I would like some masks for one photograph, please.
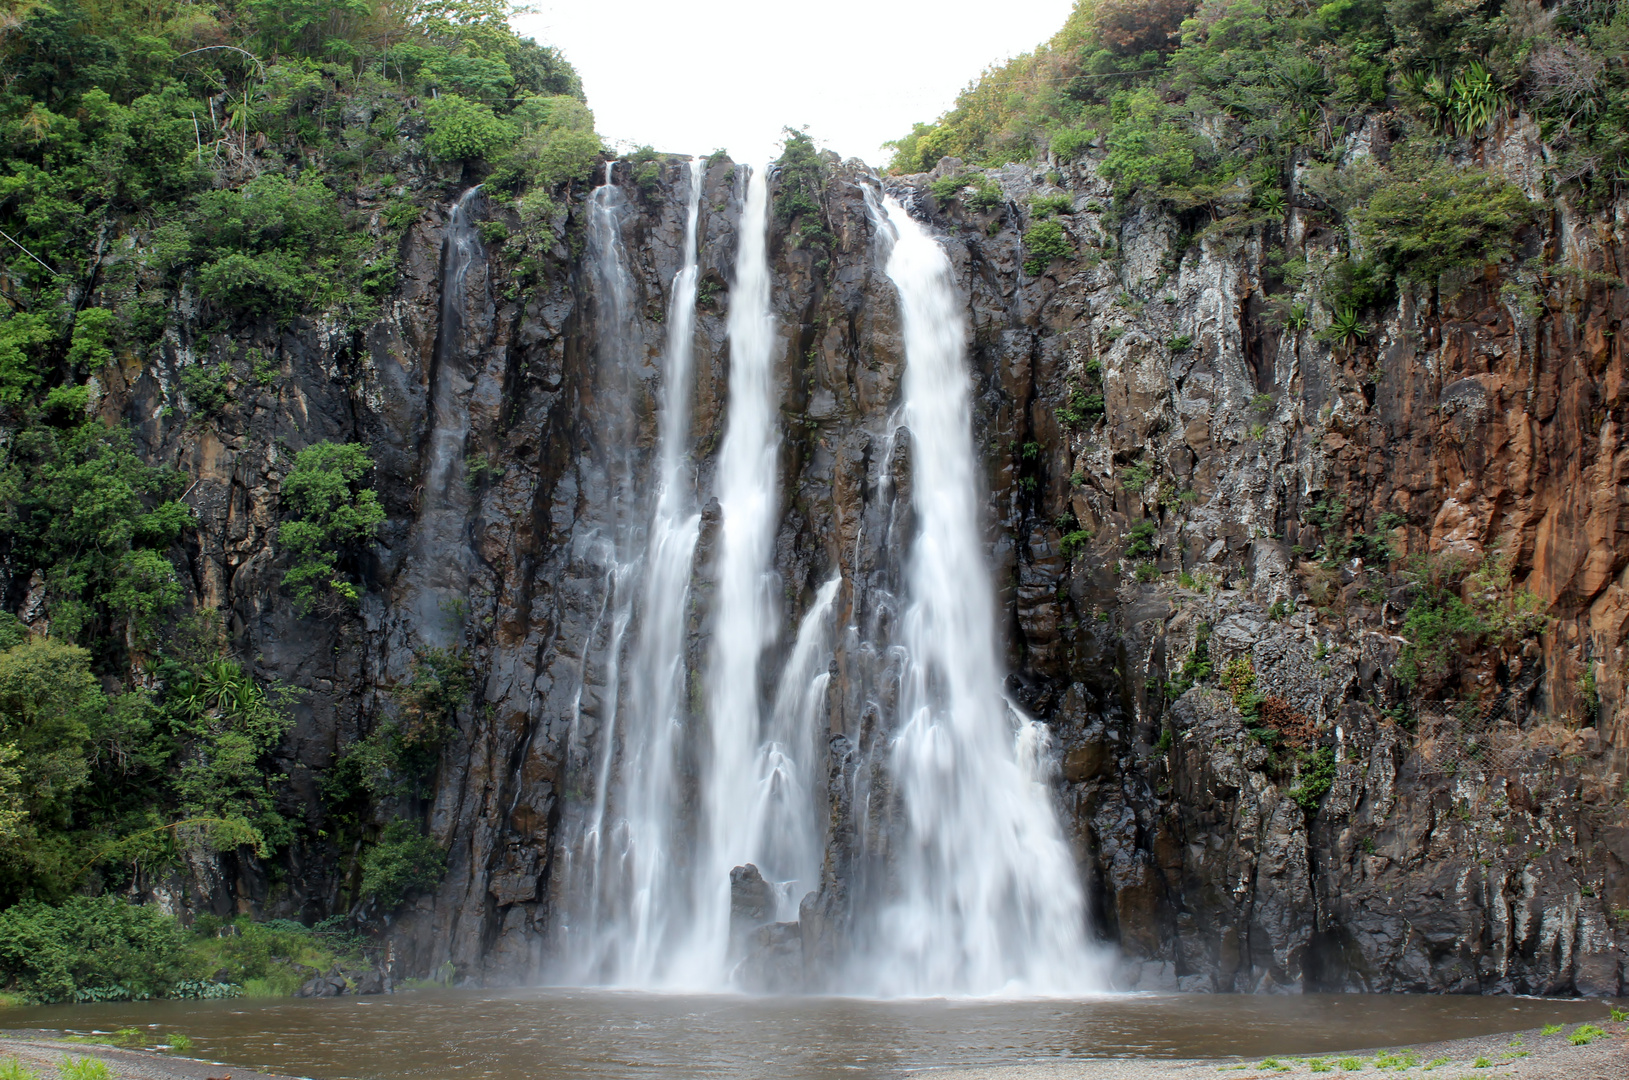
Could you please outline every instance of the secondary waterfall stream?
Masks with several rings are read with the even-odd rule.
[[[911,440],[911,500],[918,528],[906,562],[907,599],[899,641],[905,656],[889,770],[904,809],[905,835],[896,839],[895,895],[879,914],[874,946],[864,963],[873,991],[887,996],[1076,992],[1098,988],[1097,967],[1086,944],[1084,896],[1046,784],[1046,729],[1021,713],[1003,694],[990,570],[981,537],[981,482],[973,451],[965,323],[950,261],[935,239],[892,197],[880,203],[868,187],[866,195],[889,277],[898,293],[906,356],[902,418]]]
[[[430,376],[430,432],[425,447],[419,510],[406,580],[416,635],[422,647],[445,648],[457,640],[463,621],[461,611],[467,604],[470,553],[466,534],[473,499],[466,480],[465,445],[469,431],[468,400],[473,386],[471,360],[479,345],[468,341],[465,313],[471,308],[471,288],[485,291],[484,256],[474,211],[481,189],[477,186],[464,191],[452,206],[445,229],[442,255],[438,327]]]

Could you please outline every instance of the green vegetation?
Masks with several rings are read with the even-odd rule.
[[[113,1075],[107,1065],[101,1059],[89,1057],[77,1058],[65,1056],[56,1064],[60,1080],[113,1080]]]
[[[1083,365],[1083,380],[1071,381],[1067,401],[1057,412],[1058,419],[1067,429],[1078,430],[1090,426],[1105,410],[1101,363],[1095,358],[1089,358]]]
[[[1143,519],[1133,525],[1128,536],[1129,541],[1125,550],[1126,556],[1132,559],[1145,558],[1155,555],[1156,549],[1157,525],[1153,520]]]
[[[241,988],[245,997],[291,996],[314,970],[330,970],[337,962],[356,967],[365,963],[359,940],[356,935],[320,926],[312,929],[290,920],[278,919],[260,923],[241,917],[226,923],[207,915],[196,920],[193,937],[188,943],[184,961],[193,973],[225,973],[229,984]],[[170,1045],[175,1049],[182,1049],[171,1036]]]
[[[1402,631],[1407,642],[1401,650],[1393,674],[1404,685],[1429,690],[1442,688],[1474,650],[1509,645],[1540,633],[1547,624],[1539,597],[1512,582],[1510,556],[1494,550],[1477,562],[1450,553],[1413,557],[1403,571],[1412,583],[1415,596],[1405,615]]]
[[[290,926],[206,940],[109,898],[202,858],[274,859],[307,826],[285,814],[274,751],[291,725],[288,692],[259,678],[177,566],[195,541],[186,477],[143,458],[181,426],[225,425],[287,372],[289,359],[261,344],[303,320],[324,319],[340,342],[374,317],[397,276],[402,234],[467,173],[485,177],[488,200],[515,199],[523,229],[483,222],[483,237],[515,258],[519,282],[559,240],[560,211],[602,156],[577,76],[556,52],[513,33],[504,0],[410,0],[406,3],[227,0],[201,7],[176,0],[22,0],[0,17],[0,255],[6,287],[0,319],[0,549],[9,582],[29,590],[28,625],[0,613],[0,963],[11,991],[42,1000],[225,993],[207,976],[225,966],[252,991],[287,992],[296,969],[225,954],[261,946],[275,956],[333,956],[330,937],[316,944]],[[372,464],[359,446],[317,443],[283,466],[278,544],[288,561],[285,582],[301,611],[345,612],[360,593],[361,558],[385,514],[364,480]],[[469,695],[466,661],[427,656],[383,726],[396,732],[378,782],[409,802],[434,765],[448,720],[440,697]],[[141,435],[103,418],[102,387],[126,385],[137,368],[153,374],[160,406]],[[394,849],[373,861],[382,889],[417,887],[435,862],[393,834]],[[423,806],[363,806],[378,823]],[[376,828],[350,825],[365,855]],[[177,359],[160,343],[180,333],[187,344]]]
[[[1598,1038],[1606,1037],[1609,1033],[1603,1029],[1591,1023],[1584,1023],[1575,1028],[1569,1035],[1569,1041],[1574,1045],[1586,1045]]]
[[[361,485],[361,478],[374,466],[361,445],[321,442],[300,451],[282,489],[282,498],[293,514],[279,529],[278,542],[293,557],[283,583],[292,590],[297,610],[305,614],[320,605],[326,611],[338,610],[359,600],[359,589],[339,572],[340,556],[374,535],[386,517],[374,491]]]
[[[1328,747],[1320,747],[1312,751],[1301,753],[1299,764],[1299,782],[1287,792],[1289,797],[1308,813],[1316,812],[1321,799],[1330,790],[1337,775],[1334,751]],[[1418,1062],[1413,1062],[1409,1065],[1400,1067],[1411,1067]]]
[[[1431,0],[1402,4],[1360,0],[1299,7],[1230,0],[1196,9],[1188,0],[1079,0],[1063,28],[1041,48],[986,71],[943,116],[894,142],[895,172],[925,172],[946,155],[986,168],[1050,153],[1062,163],[1101,146],[1100,174],[1114,182],[1118,202],[1157,202],[1181,217],[1190,234],[1278,228],[1288,208],[1287,180],[1293,160],[1322,204],[1317,212],[1353,235],[1362,257],[1318,273],[1320,297],[1342,321],[1333,337],[1350,346],[1361,340],[1354,314],[1389,299],[1399,281],[1431,285],[1445,272],[1470,269],[1513,256],[1517,231],[1534,217],[1523,193],[1477,166],[1449,162],[1452,141],[1485,133],[1509,110],[1520,108],[1537,117],[1556,154],[1544,163],[1552,189],[1570,188],[1587,203],[1610,194],[1629,156],[1629,74],[1619,62],[1629,44],[1629,19],[1611,4],[1562,5],[1536,17],[1489,3]],[[1367,121],[1385,125],[1395,148],[1383,164],[1370,157],[1337,167],[1350,135]],[[1291,326],[1305,327],[1308,309],[1300,304]],[[1032,243],[1031,265],[1045,268]]]
[[[57,908],[27,900],[0,913],[0,966],[9,987],[32,1001],[85,1000],[93,990],[117,990],[122,997],[156,997],[186,974],[182,953],[185,935],[175,920],[150,907],[132,905],[117,897],[73,897]]]
[[[791,231],[794,245],[799,246],[817,245],[829,248],[834,239],[826,226],[822,197],[827,172],[811,138],[802,131],[786,128],[784,132],[783,151],[777,162],[779,169],[779,183],[773,205],[773,214],[776,224]]]
[[[1023,265],[1025,273],[1036,276],[1045,272],[1055,260],[1074,258],[1075,251],[1061,223],[1055,219],[1049,218],[1033,223],[1023,234],[1023,243],[1027,254]]]
[[[189,998],[235,996],[288,996],[316,969],[329,969],[337,962],[360,967],[365,961],[357,938],[350,934],[306,927],[284,919],[257,924],[246,917],[227,923],[212,916],[200,916],[190,931],[155,908],[133,905],[121,898],[76,896],[55,907],[28,900],[0,913],[0,975],[8,989],[29,1002],[130,1000],[154,997]],[[124,1031],[94,1040],[146,1046],[146,1036],[140,1031]],[[184,1051],[191,1043],[181,1034],[164,1036],[164,1046]]]
[[[432,887],[440,880],[446,865],[446,853],[430,838],[421,834],[416,823],[398,819],[386,826],[377,843],[370,847],[363,859],[361,893],[374,898],[387,910],[395,908],[411,892]]]
[[[1558,1034],[1564,1029],[1564,1025],[1558,1024],[1545,1024],[1540,1031],[1541,1036],[1548,1036]]]

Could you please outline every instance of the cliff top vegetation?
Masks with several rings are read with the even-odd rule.
[[[988,70],[936,122],[919,124],[894,145],[893,172],[925,172],[946,155],[987,167],[1030,158],[1044,151],[1068,161],[1095,147],[1123,193],[1165,194],[1190,201],[1227,201],[1241,179],[1248,207],[1250,190],[1272,180],[1295,157],[1325,159],[1368,117],[1380,115],[1397,135],[1448,140],[1488,133],[1503,115],[1528,111],[1556,154],[1546,165],[1552,183],[1598,200],[1616,190],[1623,177],[1629,114],[1629,12],[1613,0],[1338,0],[1323,4],[1262,0],[1079,0],[1062,30],[1036,50]]]

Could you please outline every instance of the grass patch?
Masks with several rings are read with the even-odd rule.
[[[1578,1046],[1587,1045],[1595,1039],[1609,1035],[1606,1031],[1593,1024],[1584,1023],[1570,1033],[1569,1039],[1572,1044]]]

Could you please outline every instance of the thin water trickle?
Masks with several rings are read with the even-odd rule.
[[[430,376],[430,424],[408,580],[416,633],[421,647],[444,648],[454,643],[462,627],[461,609],[468,605],[470,558],[466,532],[473,499],[465,478],[465,448],[469,430],[468,400],[473,383],[472,358],[479,344],[468,341],[467,310],[485,297],[469,295],[472,287],[485,288],[484,275],[472,284],[471,271],[483,265],[484,255],[473,210],[481,189],[478,185],[463,192],[451,208],[444,233],[440,288],[439,323]]]
[[[919,524],[905,564],[907,598],[899,633],[903,656],[897,725],[888,765],[904,814],[903,835],[895,838],[894,894],[877,915],[874,945],[858,960],[857,978],[882,995],[1070,994],[1102,988],[1099,960],[1087,943],[1085,899],[1046,780],[1046,731],[1006,699],[997,645],[993,581],[981,536],[981,481],[973,450],[966,326],[949,259],[935,239],[892,198],[881,200],[867,187],[866,200],[876,225],[886,273],[898,292],[906,355],[902,420],[911,440],[911,502]]]

